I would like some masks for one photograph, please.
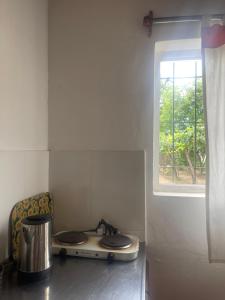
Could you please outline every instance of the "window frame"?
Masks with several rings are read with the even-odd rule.
[[[160,62],[166,61],[193,60],[202,59],[201,50],[194,50],[186,49],[188,50],[168,51],[155,52],[154,71],[154,115],[153,144],[153,193],[164,193],[197,194],[205,194],[205,185],[193,184],[159,184],[159,172],[160,140],[160,78]]]

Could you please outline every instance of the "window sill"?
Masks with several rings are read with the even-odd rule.
[[[188,198],[205,198],[205,193],[193,193],[177,192],[153,192],[154,197],[155,196],[166,197],[171,197]]]

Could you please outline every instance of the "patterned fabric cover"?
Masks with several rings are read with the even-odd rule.
[[[28,216],[31,216],[41,214],[48,214],[53,215],[53,206],[51,198],[49,193],[43,193],[26,199],[19,202],[13,207],[11,214],[10,227],[11,225],[11,253],[14,260],[17,260],[19,253],[20,232],[21,226],[21,221]]]

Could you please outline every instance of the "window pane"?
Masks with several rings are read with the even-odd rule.
[[[176,180],[174,180],[178,183],[180,182],[189,184],[190,182],[190,178],[189,178],[191,175],[191,183],[195,184],[195,130],[194,126],[189,124],[181,123],[183,124],[176,124],[175,128],[174,137],[174,149],[175,147],[174,156],[174,165],[178,167],[178,170],[182,171],[181,172],[177,172],[176,175]],[[186,177],[186,181],[185,183],[185,179]]]
[[[187,60],[183,61],[176,61],[175,64],[175,77],[182,77],[180,78],[187,77],[195,77],[195,61],[191,60]]]
[[[173,82],[170,80],[161,80],[160,85],[160,123],[171,123],[172,125],[173,119],[172,120],[173,114],[172,116],[173,108]]]
[[[160,166],[173,166],[173,144],[172,123],[161,123],[160,126]]]
[[[173,77],[173,62],[171,61],[165,61],[164,63],[164,61],[160,63],[160,78],[169,78]]]
[[[199,60],[197,62],[197,76],[202,76],[202,62],[203,61]]]
[[[171,167],[160,167],[159,182],[161,184],[172,184],[173,182],[173,168]]]
[[[175,183],[176,184],[191,184],[193,183],[192,176],[190,168],[182,166],[183,167],[176,167],[176,172],[175,181],[174,179]]]
[[[194,122],[195,120],[195,80],[193,79],[188,79],[184,78],[182,79],[175,79],[174,84],[174,122]]]
[[[178,92],[179,90],[180,95],[184,97],[188,96],[190,92],[194,97],[195,83],[195,79],[193,78],[175,78],[174,85],[175,83],[175,88]]]
[[[205,185],[206,181],[206,168],[196,168],[196,183],[200,185]]]
[[[196,167],[205,168],[206,166],[206,153],[205,132],[205,128],[203,124],[198,124],[198,125],[196,128]]]
[[[160,125],[160,134],[163,133],[161,134],[165,134],[166,137],[167,135],[167,142],[169,142],[169,136],[173,135],[172,134],[173,126],[172,122],[161,122]],[[161,140],[164,137],[160,137]],[[172,137],[171,139],[171,144],[172,142]]]
[[[203,91],[202,82],[202,78],[198,79],[197,78],[196,85],[196,122],[199,123],[204,123],[204,114],[203,97]]]
[[[160,121],[159,180],[159,184],[178,184],[182,185],[201,184],[205,184],[206,160],[204,116],[202,80],[202,65],[201,60],[194,60],[163,61],[160,65]]]
[[[175,164],[178,165],[182,166],[182,165],[186,166],[190,166],[190,163],[194,164],[195,155],[194,157],[195,146],[194,148],[195,136],[195,129],[193,125],[188,123],[177,123],[179,124],[175,124],[174,137],[175,156]]]

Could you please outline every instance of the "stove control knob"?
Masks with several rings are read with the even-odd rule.
[[[67,250],[65,248],[61,248],[59,252],[59,255],[62,256],[66,256],[67,254]]]
[[[112,263],[114,260],[114,254],[111,252],[109,252],[107,258],[107,260],[110,262],[108,263]]]

